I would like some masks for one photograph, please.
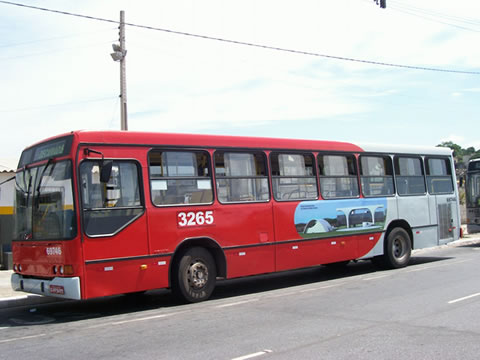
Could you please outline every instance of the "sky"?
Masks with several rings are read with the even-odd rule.
[[[434,146],[444,141],[452,141],[464,147],[480,148],[479,124],[480,102],[480,7],[477,0],[452,1],[448,0],[387,0],[387,9],[382,9],[372,0],[319,1],[315,0],[137,0],[11,0],[17,3],[119,22],[120,10],[125,10],[125,22],[139,26],[126,25],[126,68],[128,128],[133,131],[196,133],[346,141],[356,143],[378,143]],[[120,130],[120,65],[111,59],[112,44],[118,43],[118,24],[7,4],[0,1],[0,171],[15,168],[22,149],[43,139],[77,129]],[[266,46],[257,47],[179,34],[179,32]],[[445,71],[420,70],[411,67],[431,68]],[[378,62],[402,66],[383,66]],[[271,48],[280,48],[294,51],[279,51]]]

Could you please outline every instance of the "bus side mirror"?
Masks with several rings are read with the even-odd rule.
[[[103,162],[102,163],[100,173],[100,179],[101,183],[108,183],[112,172],[113,161],[105,161]]]

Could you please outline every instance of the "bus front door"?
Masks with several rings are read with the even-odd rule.
[[[82,212],[83,248],[86,270],[82,285],[83,298],[89,298],[131,292],[143,291],[149,288],[155,276],[146,262],[149,254],[147,224],[143,195],[141,191],[141,167],[138,162],[131,160],[102,160],[89,158],[81,162],[79,167],[81,208]]]

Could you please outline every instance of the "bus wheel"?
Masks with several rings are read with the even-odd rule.
[[[176,296],[185,301],[190,303],[203,301],[209,298],[215,287],[216,275],[216,268],[214,260],[210,252],[203,248],[199,247],[187,249],[176,263],[173,270],[172,279],[172,288]]]
[[[383,260],[388,268],[399,268],[407,266],[409,262],[411,255],[411,241],[410,237],[407,232],[402,228],[399,227],[395,228],[388,234],[385,245],[385,252]]]

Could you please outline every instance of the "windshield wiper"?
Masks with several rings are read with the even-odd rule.
[[[27,192],[24,188],[23,186],[25,185],[25,171],[27,170],[24,170],[23,173],[23,185],[21,184],[20,183],[18,179],[17,180],[17,176],[15,176],[15,181],[17,188],[21,190],[24,193],[22,194],[26,194]]]
[[[40,191],[43,178],[48,167],[52,164],[53,164],[49,173],[48,176],[52,176],[51,175],[56,164],[51,157],[47,162],[44,168],[43,169],[41,174],[39,178],[38,184],[36,189],[35,196],[38,197],[40,196]]]
[[[30,191],[32,183],[33,176],[30,174],[29,180],[26,192],[27,195],[26,200],[26,206],[28,209],[30,197]],[[26,170],[25,171],[26,173]]]

